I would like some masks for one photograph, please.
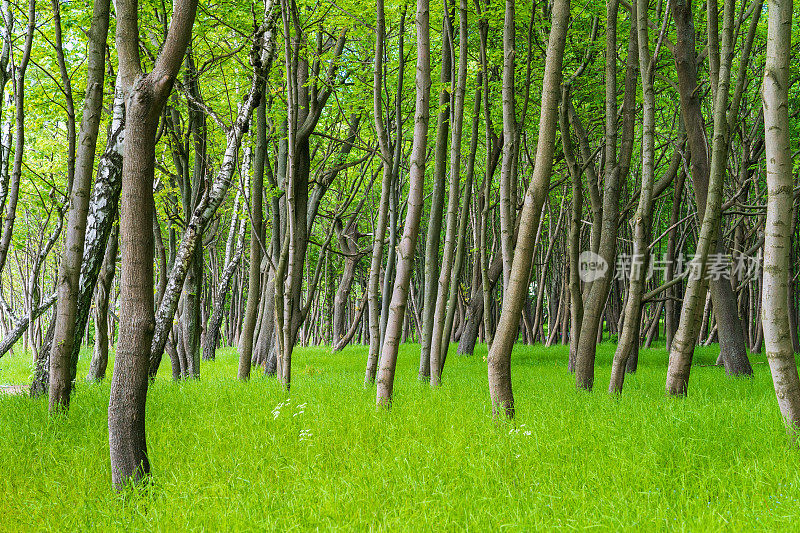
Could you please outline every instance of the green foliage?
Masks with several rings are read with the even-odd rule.
[[[357,530],[496,529],[598,529],[788,530],[797,522],[800,493],[797,448],[788,448],[766,365],[756,364],[754,380],[730,380],[713,364],[717,348],[698,348],[693,376],[688,399],[665,400],[663,390],[665,353],[663,348],[642,351],[639,373],[628,378],[622,397],[576,392],[566,366],[567,348],[518,347],[513,358],[519,417],[515,426],[492,421],[486,390],[485,346],[472,358],[450,356],[442,389],[432,390],[416,381],[417,345],[401,347],[393,410],[375,412],[374,389],[361,387],[366,348],[354,346],[334,355],[323,349],[296,349],[292,394],[287,397],[274,380],[255,376],[248,384],[235,381],[236,353],[222,349],[216,362],[203,364],[201,382],[170,383],[167,363],[148,395],[148,445],[154,472],[150,485],[135,493],[117,496],[110,489],[106,416],[110,382],[91,386],[82,382],[90,353],[83,353],[78,388],[68,417],[49,418],[46,400],[0,396],[0,493],[0,530],[268,530],[345,528]],[[27,358],[20,353],[0,359],[0,382],[27,375]],[[598,353],[598,385],[608,380],[613,345],[603,344]]]

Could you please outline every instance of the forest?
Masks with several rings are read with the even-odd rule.
[[[79,530],[424,530],[428,529],[791,530],[800,518],[800,382],[795,355],[800,349],[800,156],[800,55],[792,0],[316,0],[172,0],[172,4],[150,0],[0,0],[0,487],[0,531]]]

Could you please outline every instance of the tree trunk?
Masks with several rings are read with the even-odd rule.
[[[378,407],[391,405],[395,370],[399,345],[408,297],[409,287],[417,241],[423,201],[427,141],[431,82],[430,53],[429,0],[417,0],[417,12],[416,17],[417,39],[416,98],[415,120],[409,182],[409,191],[404,229],[398,252],[397,272],[389,312],[385,337],[381,353],[377,382],[376,402]]]
[[[147,454],[145,430],[145,407],[148,379],[150,347],[154,328],[153,275],[153,188],[155,153],[155,138],[158,121],[190,40],[197,4],[196,0],[178,0],[175,4],[169,31],[166,40],[150,74],[142,76],[138,47],[138,16],[136,0],[118,0],[116,5],[117,27],[117,48],[120,59],[120,73],[131,88],[127,106],[128,124],[122,170],[122,201],[120,235],[123,266],[120,281],[120,329],[108,413],[112,483],[117,490],[122,490],[131,483],[135,484],[149,473],[150,466]]]
[[[95,335],[93,353],[87,376],[87,381],[100,381],[105,378],[109,351],[108,316],[109,303],[116,264],[118,245],[118,229],[112,233],[107,246],[104,259],[95,292]]]
[[[239,366],[237,374],[239,379],[248,379],[250,372],[251,362],[253,358],[254,335],[258,311],[261,301],[261,273],[263,229],[263,189],[266,164],[267,139],[266,98],[262,98],[257,109],[256,123],[257,133],[254,167],[251,189],[252,208],[251,217],[250,264],[247,293],[247,302],[238,346],[239,356]],[[262,320],[272,320],[274,316],[262,317]],[[279,231],[279,227],[272,231]]]
[[[266,7],[264,22],[260,30],[262,41],[259,46],[259,59],[256,64],[249,90],[244,98],[235,122],[227,133],[226,146],[222,162],[213,181],[209,186],[191,215],[183,235],[172,266],[165,294],[156,313],[156,322],[151,351],[151,361],[155,366],[160,360],[178,304],[178,300],[188,272],[193,260],[196,246],[206,226],[225,198],[232,182],[242,138],[249,125],[253,111],[258,104],[261,97],[259,90],[260,78],[270,67],[274,44],[272,30],[277,11],[271,2]]]
[[[449,344],[449,338],[443,338],[447,309],[448,294],[453,267],[456,242],[456,228],[459,196],[461,152],[467,71],[467,15],[466,0],[459,0],[459,51],[457,80],[453,89],[453,105],[452,130],[450,146],[450,175],[445,240],[434,308],[432,334],[430,348],[430,382],[433,387],[440,383],[443,366]]]
[[[570,341],[568,364],[569,371],[574,372],[575,368],[575,361],[581,324],[584,310],[579,269],[581,217],[583,208],[583,188],[581,180],[580,169],[576,160],[569,130],[568,115],[568,106],[570,99],[570,86],[566,83],[562,90],[562,98],[559,116],[559,122],[562,144],[562,149],[572,182],[572,192],[568,242],[569,254],[570,331],[569,337]]]
[[[768,203],[765,227],[764,260],[764,288],[762,294],[763,325],[766,353],[781,414],[793,440],[800,429],[800,384],[789,329],[787,302],[791,241],[789,230],[792,226],[793,174],[790,135],[788,91],[790,86],[789,74],[792,18],[792,0],[768,0],[768,36],[762,95],[764,114]]]
[[[385,45],[385,23],[384,0],[377,0],[376,38],[374,64],[373,108],[375,125],[382,161],[381,200],[373,238],[372,253],[368,282],[368,290],[370,337],[368,358],[365,373],[365,386],[374,382],[381,342],[381,329],[380,325],[381,315],[381,296],[379,290],[381,263],[389,209],[391,200],[394,162],[383,117],[382,97],[383,75],[383,60]],[[399,86],[403,87],[403,31],[405,15],[405,10],[401,22],[399,40],[400,57]],[[336,334],[334,333],[332,342],[336,342]],[[389,264],[388,261],[386,277],[388,277]],[[400,144],[400,138],[395,141]]]
[[[617,113],[616,66],[617,22],[619,0],[610,0],[607,4],[608,23],[606,39],[605,160],[605,187],[603,196],[602,225],[598,253],[607,266],[607,272],[592,283],[584,303],[584,314],[576,356],[576,367],[575,376],[577,388],[591,390],[594,383],[594,366],[597,341],[602,335],[602,318],[609,292],[613,270],[616,261],[620,186],[627,178],[633,142],[633,115],[635,110],[636,72],[638,65],[638,43],[637,32],[631,32],[629,41],[622,115],[623,115],[622,141],[618,160],[617,153]]]
[[[638,47],[643,99],[642,146],[642,168],[641,189],[639,203],[634,219],[634,236],[632,260],[632,266],[624,311],[624,323],[613,359],[609,388],[609,392],[618,393],[622,391],[628,360],[633,350],[638,352],[639,342],[638,335],[642,309],[642,301],[650,257],[648,248],[652,232],[653,188],[655,180],[655,121],[656,105],[653,85],[656,66],[649,50],[649,33],[648,29],[649,13],[647,0],[637,0],[631,10],[638,34]]]
[[[686,394],[693,352],[698,336],[699,314],[708,289],[707,266],[709,252],[717,248],[724,178],[727,166],[727,120],[726,113],[730,81],[730,71],[733,42],[733,15],[734,8],[732,0],[726,0],[719,82],[719,86],[714,107],[714,123],[711,161],[708,173],[708,192],[694,259],[694,275],[690,276],[685,295],[679,323],[670,351],[666,389],[668,394],[682,396]],[[692,155],[692,165],[706,153],[705,130],[697,130],[702,124],[702,116],[691,116],[683,100],[694,96],[690,88],[696,85],[696,75],[691,75],[695,65],[684,63],[694,59],[694,33],[690,3],[677,0],[673,7],[679,37],[676,43],[676,65],[679,69],[679,81],[684,121]],[[718,316],[727,317],[725,305],[721,302],[714,306]],[[723,290],[732,291],[728,280],[721,280]],[[743,341],[743,330],[740,326],[739,331]],[[734,301],[732,312],[737,313]],[[679,53],[678,42],[682,48]],[[702,146],[699,140],[702,134]],[[692,172],[696,176],[703,175]]]
[[[419,373],[419,379],[426,381],[431,378],[431,348],[438,293],[439,263],[439,247],[441,236],[445,183],[445,175],[447,168],[448,135],[450,123],[450,96],[452,71],[451,64],[451,56],[452,44],[449,39],[453,32],[449,19],[449,13],[445,12],[442,31],[442,57],[440,82],[442,86],[438,103],[437,134],[434,152],[433,190],[425,244],[424,279],[424,297],[422,311],[421,351]]]
[[[68,408],[77,369],[77,357],[72,356],[79,351],[72,348],[74,344],[80,344],[80,330],[75,331],[78,300],[80,289],[79,284],[86,232],[90,193],[102,104],[105,72],[105,53],[109,22],[109,12],[110,0],[95,0],[89,34],[87,84],[78,145],[76,170],[71,190],[70,206],[63,254],[57,279],[58,297],[54,318],[56,322],[50,358],[49,408],[51,412]],[[58,6],[58,0],[54,0],[54,5]]]
[[[30,59],[36,20],[36,0],[30,0],[28,4],[27,23],[22,55],[13,72],[15,85],[14,94],[15,118],[14,157],[10,185],[6,196],[5,213],[2,231],[0,235],[0,274],[4,270],[11,242],[16,215],[16,208],[18,202],[24,151],[25,121],[24,96],[26,70]],[[9,11],[8,16],[13,16]]]
[[[511,381],[511,350],[516,339],[521,311],[528,289],[535,229],[538,225],[543,203],[548,194],[555,146],[555,138],[560,91],[562,63],[568,24],[570,4],[569,0],[555,0],[552,11],[552,22],[548,44],[542,90],[541,110],[536,157],[537,163],[530,183],[525,194],[509,283],[504,295],[503,308],[494,341],[488,355],[488,379],[493,412],[510,418],[514,418],[514,402]]]

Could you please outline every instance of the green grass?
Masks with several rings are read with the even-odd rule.
[[[639,372],[626,380],[625,393],[617,399],[606,394],[613,345],[604,344],[599,349],[596,392],[576,392],[566,366],[566,348],[516,347],[512,362],[518,416],[516,426],[491,420],[483,347],[471,358],[449,355],[442,388],[434,391],[416,380],[418,345],[402,346],[392,411],[375,411],[375,391],[362,388],[365,347],[352,347],[333,355],[326,349],[299,349],[295,352],[292,393],[288,398],[275,381],[258,376],[246,384],[236,381],[236,353],[222,349],[216,362],[204,363],[200,382],[171,383],[168,362],[148,395],[147,426],[153,477],[148,488],[122,496],[111,492],[106,417],[110,384],[79,384],[67,417],[49,418],[46,399],[0,396],[0,530],[271,530],[344,528],[350,530],[534,530],[593,528],[603,530],[792,530],[800,516],[799,450],[790,447],[780,420],[767,366],[757,363],[755,379],[728,379],[718,367],[694,366],[687,399],[671,400],[664,398],[665,350],[643,350]],[[27,357],[19,354],[0,358],[0,383],[23,383],[31,374]],[[713,363],[715,348],[698,349],[696,363]],[[81,359],[81,377],[88,365],[86,352]]]

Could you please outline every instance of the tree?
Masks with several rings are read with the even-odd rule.
[[[765,133],[768,202],[765,229],[764,256],[764,286],[762,296],[762,315],[766,353],[781,414],[792,437],[796,437],[800,424],[800,384],[789,329],[788,291],[793,193],[793,174],[790,138],[788,90],[790,86],[789,74],[793,1],[789,0],[768,0],[768,36],[762,93]]]
[[[75,164],[76,170],[71,189],[70,209],[66,228],[65,251],[59,270],[55,325],[50,362],[50,377],[49,396],[51,412],[68,408],[72,386],[77,371],[77,359],[73,344],[81,341],[75,330],[81,267],[83,256],[91,185],[101,113],[105,67],[105,53],[109,22],[109,0],[94,0],[92,22],[89,31],[89,42],[87,86]]]
[[[399,245],[396,277],[390,305],[386,332],[379,363],[376,403],[378,407],[389,407],[391,403],[397,357],[408,297],[409,287],[422,210],[428,126],[430,112],[429,107],[431,80],[430,53],[429,0],[417,0],[416,24],[417,37],[416,105],[406,218],[402,238]]]
[[[120,217],[120,234],[122,261],[120,284],[120,330],[108,412],[112,483],[118,491],[132,483],[138,483],[150,472],[145,433],[145,408],[151,343],[155,324],[153,294],[153,188],[156,130],[161,112],[177,75],[190,39],[197,6],[197,0],[176,0],[168,33],[161,52],[150,73],[143,74],[139,57],[138,0],[119,0],[116,5],[117,19],[117,47],[120,60],[120,72],[130,89],[127,101],[127,127],[122,170],[122,203]]]
[[[552,18],[542,90],[541,110],[536,158],[538,163],[525,194],[519,229],[509,281],[503,301],[503,307],[494,340],[488,355],[488,368],[489,390],[494,413],[514,418],[514,402],[510,373],[511,351],[516,338],[523,303],[528,287],[535,229],[538,225],[542,206],[548,192],[555,148],[555,138],[562,72],[563,53],[566,39],[570,7],[570,0],[558,0],[553,5]]]

